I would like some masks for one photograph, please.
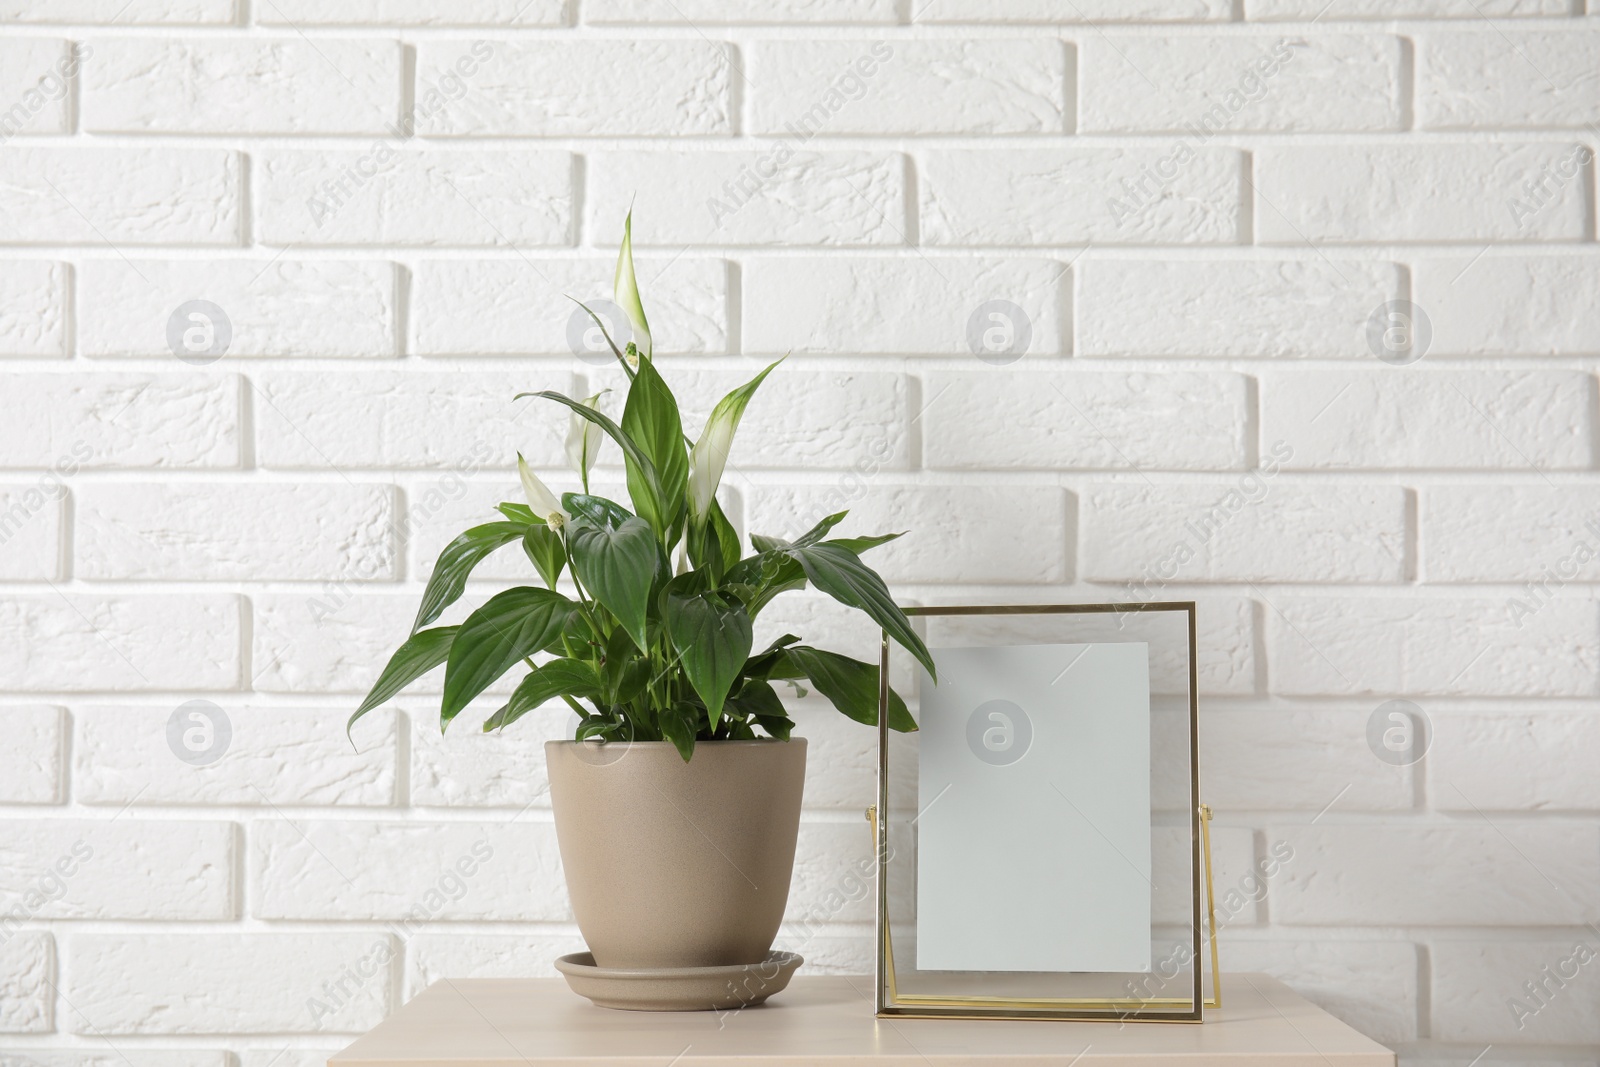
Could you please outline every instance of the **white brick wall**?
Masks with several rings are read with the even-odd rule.
[[[1224,967],[1273,972],[1418,1064],[1600,1063],[1600,962],[1561,970],[1580,944],[1600,954],[1600,481],[1595,480],[1600,304],[1594,151],[1600,148],[1600,0],[341,0],[0,0],[0,1067],[310,1067],[437,977],[539,973],[579,943],[562,888],[540,745],[570,720],[541,714],[501,737],[437,729],[434,677],[344,737],[344,718],[408,626],[439,545],[514,492],[515,450],[565,489],[564,417],[513,392],[618,388],[618,372],[574,353],[572,297],[607,298],[620,217],[634,204],[640,277],[662,359],[694,425],[724,390],[789,351],[749,414],[725,493],[736,525],[783,535],[848,506],[855,531],[910,530],[876,557],[905,602],[1105,601],[1140,594],[1199,601],[1202,794],[1215,807],[1225,883],[1280,846],[1294,854],[1224,933]],[[808,698],[795,704],[813,755],[788,938],[821,973],[868,969],[869,906],[820,907],[869,844],[856,812],[870,800],[873,737]],[[871,626],[810,594],[774,604],[758,637],[794,630],[857,656],[876,648]],[[1413,767],[1380,761],[1367,741],[1373,714],[1400,698],[1429,717],[1432,747]],[[181,704],[225,715],[228,743],[214,763],[178,760],[167,738]],[[1384,348],[1385,304],[1415,301],[1419,360]],[[195,300],[228,341],[221,355],[179,346]],[[510,549],[483,566],[462,608],[526,571]]]

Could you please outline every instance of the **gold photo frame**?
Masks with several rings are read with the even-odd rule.
[[[1150,970],[1124,972],[920,971],[915,966],[916,867],[917,822],[926,811],[915,794],[916,734],[897,734],[888,729],[891,679],[910,668],[911,657],[883,635],[880,660],[877,803],[866,813],[872,826],[878,876],[875,932],[876,1016],[1179,1022],[1201,1022],[1204,1008],[1220,1006],[1220,990],[1210,855],[1210,811],[1199,802],[1196,604],[1192,602],[916,607],[904,609],[932,648],[954,640],[978,645],[1144,643],[1150,667],[1151,818],[1164,824],[1152,828],[1164,847],[1153,848],[1149,875],[1142,875],[1152,893]],[[1204,971],[1211,970],[1212,996],[1205,995]],[[921,677],[913,676],[920,705]],[[1209,967],[1203,955],[1209,940]]]

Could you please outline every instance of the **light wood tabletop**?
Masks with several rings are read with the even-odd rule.
[[[598,1008],[569,991],[562,979],[446,979],[433,984],[380,1025],[329,1060],[330,1067],[588,1067],[598,1064],[704,1067],[884,1064],[900,1067],[977,1067],[998,1062],[1010,1067],[1115,1065],[1119,1067],[1395,1067],[1394,1054],[1303,999],[1274,978],[1258,974],[1224,975],[1222,1008],[1207,1010],[1204,1024],[875,1019],[870,977],[800,977],[765,1005],[726,1012],[644,1013]]]

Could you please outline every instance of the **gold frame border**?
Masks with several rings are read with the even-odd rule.
[[[897,993],[889,929],[887,881],[888,753],[889,634],[881,632],[877,803],[869,810],[877,871],[875,1016],[879,1018],[936,1018],[1193,1023],[1203,1022],[1203,1008],[1220,1006],[1220,982],[1209,841],[1210,810],[1199,802],[1196,601],[1038,605],[968,605],[904,607],[907,616],[944,616],[1058,614],[1116,614],[1181,611],[1187,615],[1188,643],[1190,736],[1192,917],[1194,976],[1191,998],[1113,999],[1013,998],[981,996],[947,997]],[[1205,883],[1215,998],[1207,1002],[1203,993],[1201,898],[1201,839],[1205,845]],[[1151,1011],[1149,1004],[1187,1005],[1189,1010]]]

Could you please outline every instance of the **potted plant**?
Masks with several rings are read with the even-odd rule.
[[[558,840],[576,920],[598,967],[622,969],[751,965],[764,960],[781,923],[791,876],[803,784],[805,748],[773,684],[807,682],[846,716],[872,726],[878,722],[879,667],[782,636],[760,651],[752,645],[752,623],[775,597],[808,585],[868,615],[933,673],[931,655],[862,553],[900,535],[830,538],[845,512],[829,515],[793,541],[752,534],[749,555],[715,497],[737,427],[754,393],[782,359],[721,399],[696,440],[686,436],[676,400],[654,363],[652,338],[635,280],[629,215],[615,273],[615,298],[630,320],[634,339],[621,348],[604,334],[629,383],[620,423],[598,410],[598,395],[582,402],[553,391],[526,393],[569,409],[568,451],[584,489],[558,497],[517,457],[526,503],[501,503],[499,519],[464,531],[439,554],[412,629],[350,720],[350,725],[443,663],[442,728],[509,670],[526,670],[508,699],[482,726],[501,731],[545,703],[559,700],[577,716],[574,739],[545,745]],[[541,582],[500,591],[458,625],[433,625],[462,594],[473,567],[495,550],[518,544]],[[631,508],[589,492],[589,473],[605,438],[621,448]],[[916,730],[903,699],[888,692],[890,728]]]

